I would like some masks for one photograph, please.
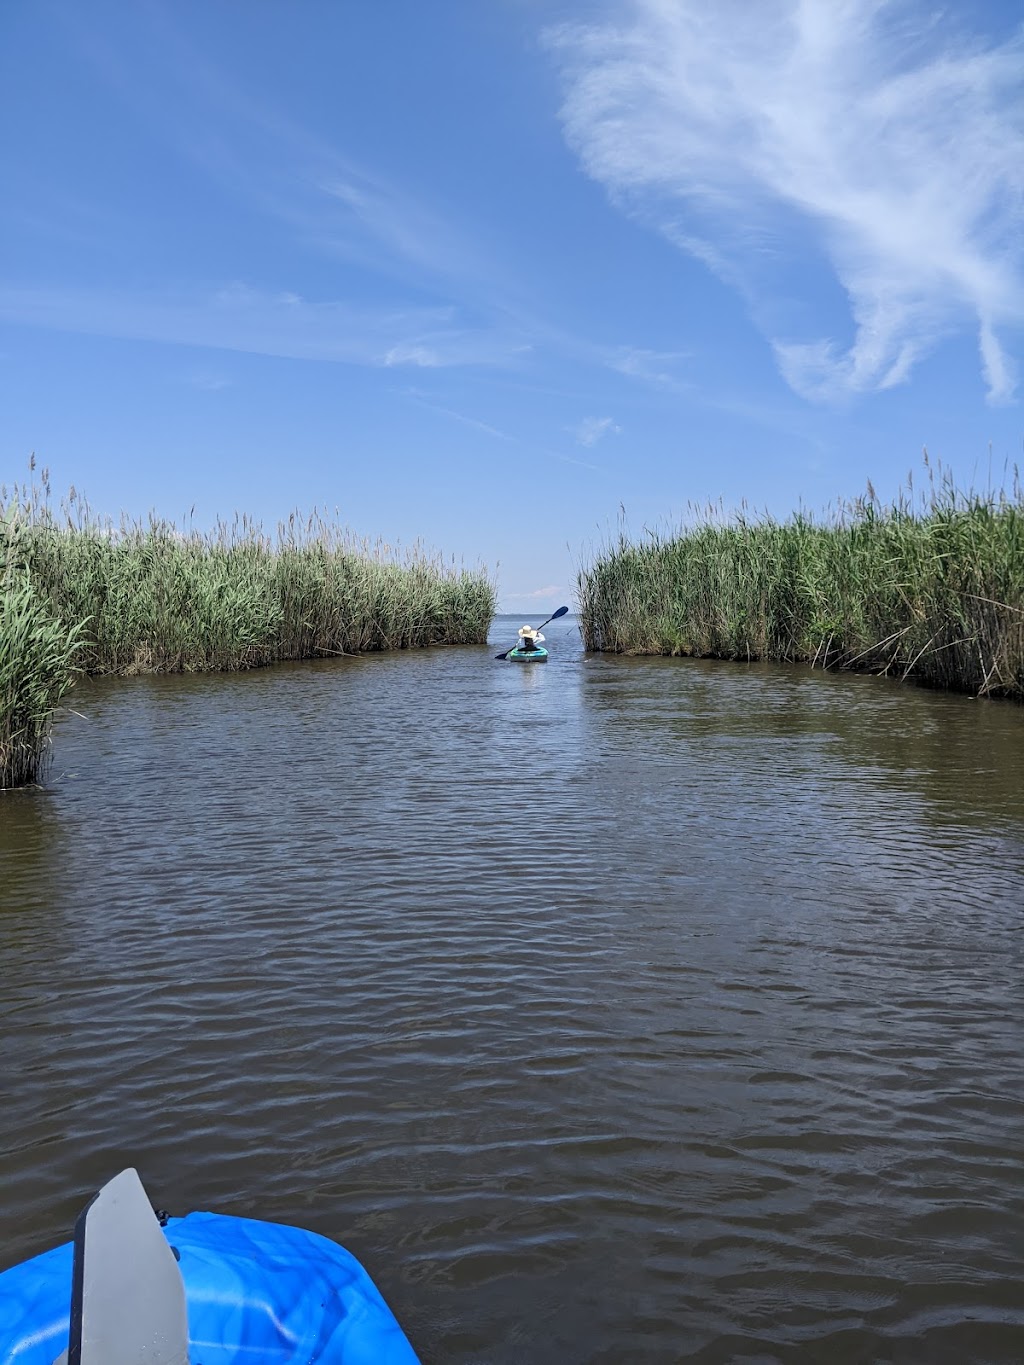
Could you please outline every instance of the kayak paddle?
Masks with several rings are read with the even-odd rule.
[[[555,619],[557,619],[568,613],[568,606],[563,606],[558,609],[538,628],[538,631]],[[518,646],[514,644],[510,649],[496,656],[495,659],[503,661],[507,659],[507,655]]]
[[[69,1346],[54,1365],[131,1365],[144,1360],[154,1365],[188,1365],[189,1337],[185,1289],[175,1252],[166,1240],[136,1171],[130,1167],[106,1183],[77,1220],[74,1236]]]

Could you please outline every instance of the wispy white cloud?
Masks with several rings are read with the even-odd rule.
[[[361,161],[349,144],[299,122],[262,87],[249,87],[197,40],[171,0],[150,0],[132,15],[130,41],[95,24],[73,6],[59,15],[77,56],[103,85],[122,99],[128,116],[153,138],[202,173],[241,210],[256,214],[302,259],[329,260],[336,295],[354,300],[387,299],[393,307],[376,311],[389,317],[404,298],[413,317],[427,300],[458,311],[463,328],[451,327],[443,345],[415,332],[371,345],[364,336],[374,311],[353,301],[349,313],[363,320],[339,342],[320,335],[324,318],[298,343],[299,321],[238,347],[280,354],[331,358],[426,369],[458,363],[502,364],[510,374],[534,368],[541,357],[559,356],[617,371],[640,384],[680,391],[686,387],[674,374],[679,354],[597,344],[548,316],[549,300],[532,294],[532,265],[516,259],[487,226],[486,213],[397,180],[386,168]],[[163,306],[143,296],[110,302],[110,313],[132,328],[126,335],[146,337],[169,327]],[[149,204],[140,204],[138,221],[105,225],[110,236],[130,225],[134,241],[143,240]],[[35,320],[74,313],[73,299],[65,294],[63,307],[31,306]],[[188,325],[186,341],[202,344],[215,333],[206,319]],[[95,319],[96,326],[73,325],[75,330],[109,333],[111,320]],[[296,299],[305,326],[314,306]],[[341,310],[350,306],[337,301],[324,306]]]
[[[435,368],[440,366],[444,363],[438,351],[421,344],[402,343],[391,348],[384,357],[384,364],[388,366],[409,365],[427,368]]]
[[[527,601],[553,597],[554,595],[564,591],[563,585],[549,585],[529,591],[503,594],[506,599],[512,601]]]
[[[621,347],[605,354],[604,361],[610,368],[628,377],[641,380],[656,387],[682,392],[689,387],[688,383],[673,372],[673,367],[691,358],[691,353],[687,351],[666,352],[632,347]]]
[[[195,166],[238,206],[284,228],[295,252],[330,260],[342,292],[355,297],[411,298],[420,306],[425,298],[459,308],[481,332],[502,333],[502,349],[523,355],[530,343],[514,313],[503,305],[502,264],[491,259],[480,233],[463,224],[452,206],[410,189],[379,168],[365,165],[340,144],[296,120],[261,87],[247,88],[196,39],[172,2],[153,0],[132,16],[132,41],[148,58],[141,63],[131,55],[133,45],[95,25],[72,8],[60,15],[84,63],[122,98],[132,118],[176,155]],[[391,364],[433,365],[449,363],[426,347],[394,354]],[[339,261],[356,268],[346,275],[335,269]]]
[[[592,447],[608,433],[621,434],[621,427],[617,425],[612,417],[587,417],[582,420],[575,430],[575,438],[578,443],[587,447]]]
[[[407,389],[404,395],[419,406],[434,412],[477,430],[502,441],[511,441],[515,439],[510,434],[474,417],[433,401],[427,395],[416,389]]]
[[[529,455],[538,456],[599,473],[599,467],[587,461],[567,455],[563,452],[537,443],[527,437],[515,435],[436,401],[431,396],[416,388],[409,388],[403,391],[405,397],[425,409],[472,428],[500,441],[510,443]]]
[[[207,292],[141,296],[85,290],[14,288],[0,285],[0,319],[85,334],[165,342],[300,359],[380,366],[432,367],[494,364],[512,355],[513,342],[493,332],[462,326],[451,308],[384,309],[332,301],[309,301],[293,293],[267,293],[239,283]]]
[[[480,258],[480,248],[468,239],[459,224],[381,176],[375,175],[326,149],[319,154],[324,169],[317,173],[309,187],[317,197],[307,207],[311,227],[328,250],[362,264],[371,264],[396,278],[466,289],[494,288],[494,267]]]
[[[548,34],[565,76],[565,134],[590,175],[607,187],[618,204],[648,222],[745,292],[773,344],[781,371],[792,387],[809,398],[827,398],[900,384],[938,340],[973,317],[989,398],[1002,402],[1013,396],[1014,372],[1003,336],[1024,321],[1024,28],[1000,42],[965,32],[971,11],[938,11],[907,0],[676,0],[633,0],[622,22],[556,28]],[[852,339],[794,337],[770,295],[780,288],[811,304],[807,258],[828,264],[848,296]]]
[[[222,376],[205,373],[197,373],[186,376],[186,381],[190,386],[205,392],[217,392],[230,386],[232,381]]]

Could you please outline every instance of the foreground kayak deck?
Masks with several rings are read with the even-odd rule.
[[[168,1218],[163,1234],[178,1254],[187,1305],[190,1361],[197,1365],[419,1365],[414,1351],[372,1280],[353,1254],[326,1238],[299,1228],[197,1211],[183,1218]],[[69,1242],[0,1274],[0,1365],[51,1365],[68,1345],[73,1249]]]
[[[533,651],[522,651],[517,647],[508,652],[507,659],[520,662],[545,662],[548,658],[548,650],[542,646],[538,646]]]

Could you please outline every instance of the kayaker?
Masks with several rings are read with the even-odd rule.
[[[533,629],[526,624],[518,630],[520,652],[526,653],[534,651],[545,638],[539,631]]]

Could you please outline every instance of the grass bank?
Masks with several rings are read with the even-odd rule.
[[[73,666],[87,674],[239,670],[286,660],[461,643],[484,643],[496,603],[495,587],[484,569],[467,570],[418,546],[404,552],[362,540],[317,513],[305,519],[294,515],[271,536],[245,516],[202,533],[152,517],[145,523],[97,518],[74,492],[57,508],[51,506],[44,472],[43,486],[0,491],[0,563],[5,564],[0,626],[0,788],[33,779],[36,770],[26,755],[44,750],[51,714],[71,684]]]
[[[711,507],[696,515],[693,525],[673,535],[655,534],[636,544],[622,537],[581,570],[578,581],[582,633],[587,649],[639,654],[666,654],[811,663],[822,667],[866,670],[966,693],[1024,698],[1024,495],[1015,478],[1012,494],[960,494],[948,477],[933,478],[930,470],[927,491],[915,500],[912,485],[890,506],[880,505],[873,491],[818,520],[801,513],[784,522],[741,514],[725,519]]]

